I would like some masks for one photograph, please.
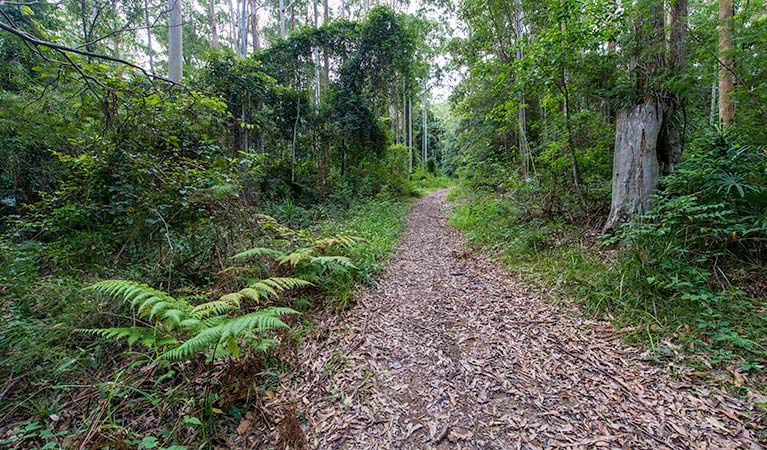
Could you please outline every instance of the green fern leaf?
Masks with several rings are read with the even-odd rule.
[[[312,249],[307,248],[303,248],[295,251],[282,257],[278,258],[279,265],[289,264],[295,267],[303,261],[309,260],[313,252]]]
[[[204,330],[182,344],[161,354],[161,358],[171,360],[180,360],[188,358],[201,350],[230,345],[230,340],[245,336],[253,332],[262,332],[278,328],[287,328],[288,326],[279,317],[286,314],[298,314],[298,312],[289,308],[268,308],[227,320],[220,324]]]
[[[257,256],[268,256],[276,258],[280,258],[285,256],[284,252],[274,249],[262,247],[258,247],[256,248],[252,248],[236,254],[231,258],[236,259],[246,259],[251,258]]]

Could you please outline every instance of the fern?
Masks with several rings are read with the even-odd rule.
[[[241,315],[235,315],[240,310],[242,297],[258,299],[279,295],[289,290],[312,285],[307,281],[296,278],[275,277],[257,281],[239,292],[225,295],[218,299],[194,306],[185,298],[175,298],[166,293],[137,282],[125,280],[108,280],[97,283],[85,289],[118,299],[127,304],[143,319],[150,321],[152,325],[137,327],[93,329],[80,329],[75,331],[115,339],[127,339],[129,344],[140,343],[144,346],[162,351],[160,358],[171,360],[187,359],[202,351],[210,351],[209,356],[213,358],[225,355],[239,356],[238,339],[253,339],[255,334],[288,326],[282,321],[281,316],[299,313],[293,309],[273,307]],[[262,349],[270,347],[275,341],[268,339],[257,339],[253,348]]]
[[[346,235],[340,235],[342,236],[328,237],[322,237],[312,241],[312,246],[318,249],[327,250],[333,247],[337,247],[350,248],[360,243],[367,242],[364,238]]]
[[[290,314],[298,314],[295,310],[288,308],[268,308],[263,310],[237,317],[215,326],[205,329],[179,346],[167,351],[161,355],[161,358],[171,360],[180,360],[187,359],[202,350],[210,348],[211,346],[220,347],[226,346],[227,349],[235,358],[239,356],[239,348],[236,338],[248,336],[254,332],[262,332],[279,328],[289,327],[281,320],[280,316]]]
[[[147,347],[159,347],[178,343],[178,340],[173,336],[165,334],[157,336],[157,329],[146,327],[129,327],[125,328],[86,329],[77,329],[76,332],[87,333],[97,335],[102,337],[118,339],[127,338],[128,343],[132,344],[138,341],[143,345]]]
[[[257,256],[270,256],[276,258],[280,258],[285,256],[285,253],[276,249],[260,247],[256,247],[236,254],[231,258],[236,259],[248,259]]]
[[[345,268],[354,269],[356,270],[357,268],[348,257],[338,256],[320,256],[316,257],[312,257],[310,261],[313,263],[328,267],[333,265]]]

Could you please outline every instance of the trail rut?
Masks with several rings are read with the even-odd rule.
[[[608,323],[580,318],[577,314],[539,299],[538,294],[513,278],[488,259],[465,250],[463,237],[447,223],[447,207],[442,190],[417,201],[388,270],[345,315],[322,318],[298,352],[298,371],[284,379],[271,407],[292,405],[303,420],[308,446],[319,449],[510,449],[571,448],[694,449],[762,448],[757,440],[753,407],[719,390],[693,382],[681,369],[644,363],[639,351],[625,346]],[[255,445],[259,438],[251,435],[250,440]]]

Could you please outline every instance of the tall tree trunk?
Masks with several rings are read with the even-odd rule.
[[[314,64],[314,69],[315,81],[314,85],[315,89],[314,95],[315,105],[319,109],[321,90],[321,63],[319,50],[318,46],[313,48]],[[319,28],[319,7],[318,0],[313,0],[313,11],[314,27]]]
[[[613,230],[622,223],[649,210],[651,197],[661,176],[663,165],[669,157],[669,152],[660,150],[663,130],[666,118],[666,108],[658,101],[654,100],[651,90],[655,76],[659,76],[665,60],[664,56],[665,38],[662,5],[652,1],[646,1],[639,6],[635,35],[636,45],[631,68],[635,73],[637,88],[645,100],[641,103],[626,108],[618,112],[616,119],[616,134],[613,167],[611,210],[604,227],[605,232]],[[644,52],[645,47],[652,51]]]
[[[150,21],[150,17],[148,0],[144,0],[144,10],[145,22],[147,37],[147,50],[150,69],[150,73],[155,73],[154,56],[153,46],[152,41],[152,25]]]
[[[230,19],[229,22],[229,33],[230,47],[234,52],[237,47],[237,13],[232,0],[228,0],[228,6]]]
[[[86,50],[90,53],[93,53],[92,44],[91,46],[92,36],[90,30],[89,23],[89,19],[90,15],[87,3],[87,0],[80,0],[81,18],[81,23],[84,41]],[[92,61],[91,55],[86,57],[86,58],[89,63]]]
[[[285,13],[284,0],[279,0],[279,24],[280,36],[283,40],[286,36],[285,21]]]
[[[209,18],[211,30],[211,46],[213,49],[217,49],[219,44],[218,27],[217,17],[216,12],[216,0],[209,0]]]
[[[329,64],[330,64],[328,51],[327,53],[326,49],[323,53],[322,88],[327,89],[329,85]],[[327,25],[330,21],[329,12],[329,0],[323,0],[323,25]]]
[[[530,160],[531,154],[527,136],[527,126],[525,98],[525,91],[521,90],[518,97],[519,105],[517,121],[519,130],[518,137],[518,144],[520,155],[521,169],[520,167],[522,177],[526,177],[529,173],[530,169]],[[516,0],[515,26],[518,44],[516,51],[516,59],[521,60],[524,56],[521,42],[524,36],[523,25],[523,13],[521,5],[521,0]]]
[[[248,0],[240,0],[241,4],[240,6],[239,29],[239,49],[238,53],[241,58],[245,58],[247,55],[247,44],[248,38],[247,27],[248,19],[247,8]]]
[[[250,16],[251,23],[252,43],[254,51],[260,50],[261,46],[260,41],[259,29],[258,18],[258,7],[255,0],[249,0],[250,2],[251,15]]]
[[[409,165],[409,170],[411,174],[413,171],[413,137],[412,108],[412,97],[408,94],[408,136],[409,160],[410,164]]]
[[[295,1],[291,1],[290,5],[289,3],[290,8],[289,29],[290,33],[294,33],[293,32],[295,28]]]
[[[687,30],[688,0],[671,0],[669,12],[669,63],[675,75],[680,77],[685,71],[685,65],[687,42]],[[683,99],[675,94],[667,97],[672,99],[664,103],[666,108],[664,115],[666,119],[664,143],[665,147],[661,153],[661,162],[665,164],[661,168],[663,175],[672,172],[674,165],[681,162],[683,149],[682,134],[682,120],[673,120],[674,116],[683,113],[684,109]],[[663,155],[667,155],[664,160]]]
[[[343,19],[347,19],[346,2],[345,0],[341,0],[341,18]]]
[[[173,81],[181,83],[183,73],[183,52],[182,29],[183,21],[182,19],[181,0],[169,0],[169,35],[168,58],[168,77]]]
[[[426,169],[426,161],[428,157],[428,132],[427,128],[428,124],[427,122],[428,118],[427,101],[427,92],[424,87],[423,97],[422,114],[422,166]]]
[[[720,63],[719,72],[719,119],[724,129],[726,129],[732,124],[734,117],[734,99],[732,93],[734,85],[732,72],[733,60],[732,52],[733,48],[733,0],[719,0],[719,59]]]

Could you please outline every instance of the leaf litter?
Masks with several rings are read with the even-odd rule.
[[[535,290],[513,279],[489,259],[465,249],[463,236],[447,224],[446,190],[429,194],[414,205],[407,227],[385,274],[342,316],[328,312],[318,317],[315,328],[299,348],[294,370],[280,379],[280,388],[273,397],[263,399],[272,427],[247,424],[229,445],[240,448],[383,449],[493,449],[594,448],[617,449],[762,449],[759,437],[764,435],[761,411],[717,388],[699,384],[687,374],[644,361],[639,350],[621,344],[609,322],[583,319],[576,311],[541,300]]]

